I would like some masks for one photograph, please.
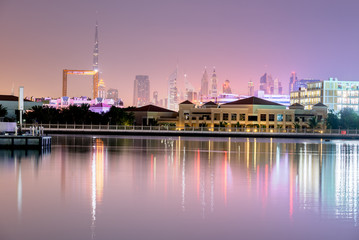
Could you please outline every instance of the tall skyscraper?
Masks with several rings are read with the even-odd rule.
[[[98,84],[98,97],[103,98],[103,99],[107,97],[106,96],[105,84],[103,80],[104,79],[100,79],[100,80]]]
[[[167,108],[174,111],[178,111],[178,98],[177,79],[177,67],[176,70],[169,76],[168,83],[168,95]]]
[[[136,75],[134,82],[134,92],[133,105],[137,107],[143,106],[149,103],[150,101],[150,85],[149,76],[145,75]]]
[[[98,40],[98,24],[96,21],[95,36],[95,42],[93,54],[93,70],[95,71],[99,71],[98,62],[99,51]]]
[[[296,91],[298,90],[294,90],[294,86],[298,79],[297,78],[296,72],[292,72],[291,75],[289,85],[289,95],[292,91]]]
[[[260,86],[259,90],[264,91],[265,94],[272,94],[271,91],[271,89],[274,85],[274,83],[271,75],[268,75],[266,72],[260,79]]]
[[[232,93],[230,85],[230,81],[229,80],[225,80],[225,81],[222,88],[224,94],[230,94]]]
[[[201,81],[201,87],[200,94],[201,98],[203,97],[207,97],[208,95],[208,75],[206,69],[207,68],[205,68]]]
[[[158,105],[158,91],[154,91],[153,94],[153,98],[152,102],[154,105]]]
[[[276,95],[282,95],[282,88],[281,83],[277,77],[274,81],[273,88],[273,90],[271,90],[271,94]]]
[[[213,71],[211,78],[211,96],[212,98],[216,98],[218,96],[217,85],[217,76],[214,68]]]
[[[254,84],[252,80],[251,79],[248,83],[248,96],[254,96]]]

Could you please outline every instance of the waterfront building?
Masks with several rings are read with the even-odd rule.
[[[308,83],[306,88],[302,88],[297,91],[291,92],[290,96],[290,100],[291,104],[299,103],[299,104],[303,105],[305,109],[312,109],[315,104],[321,103],[329,107],[327,108],[335,111],[339,111],[344,108],[352,108],[354,111],[359,112],[359,81],[340,81],[336,78],[330,78],[327,80],[317,81]]]
[[[207,97],[208,95],[208,75],[206,69],[206,67],[202,76],[201,83],[200,97],[202,98],[203,97]]]
[[[308,128],[308,123],[307,122],[310,118],[315,117],[320,121],[321,127],[325,127],[322,120],[327,117],[327,107],[322,105],[314,107],[313,110],[304,110],[304,106],[295,105],[288,108],[283,105],[255,97],[251,97],[239,100],[221,105],[217,105],[213,103],[205,104],[200,107],[196,107],[196,105],[188,101],[182,102],[179,106],[178,128],[186,126],[197,127],[205,126],[208,127],[218,127],[222,125],[229,127],[253,127],[269,129],[273,128],[292,129],[297,124],[302,128]]]
[[[226,80],[225,81],[222,88],[223,94],[232,94],[231,88],[230,86],[230,82],[228,79]]]
[[[217,87],[217,76],[214,68],[213,71],[211,78],[211,96],[212,98],[216,98],[218,94]]]
[[[248,83],[248,96],[254,96],[254,84],[252,80],[251,79]]]
[[[116,89],[110,88],[107,92],[107,97],[105,98],[112,99],[115,101],[119,100],[118,99],[118,90]]]
[[[149,76],[145,75],[136,75],[134,82],[134,92],[133,105],[137,107],[143,106],[149,103],[150,101],[150,85]]]
[[[18,109],[18,96],[8,95],[0,95],[0,105],[2,105],[2,107],[6,108],[7,112],[7,115],[4,117],[12,118],[16,118],[16,112]],[[41,102],[37,102],[31,101],[25,98],[24,101],[24,111],[30,110],[35,106],[41,106],[44,104]]]
[[[171,124],[175,125],[177,121],[178,113],[174,111],[164,108],[152,105],[147,105],[145,106],[128,110],[126,111],[133,113],[135,118],[134,125],[150,126],[154,125],[163,124]]]
[[[167,105],[168,109],[175,111],[179,110],[178,109],[178,98],[177,79],[177,67],[176,70],[169,76],[168,83],[168,98]]]

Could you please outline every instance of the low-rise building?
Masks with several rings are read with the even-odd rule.
[[[7,115],[4,117],[12,118],[16,118],[16,110],[18,110],[18,98],[17,96],[9,95],[0,95],[0,103],[7,111]],[[37,106],[41,106],[44,104],[40,102],[34,102],[27,99],[24,99],[24,110],[30,110],[32,107]]]
[[[327,115],[327,107],[322,104],[317,105],[311,110],[304,110],[304,107],[298,104],[291,106],[287,109],[287,107],[283,105],[255,97],[249,97],[249,98],[238,100],[233,102],[220,105],[217,105],[213,103],[207,103],[200,107],[197,107],[192,103],[188,101],[182,102],[179,106],[179,114],[177,127],[181,128],[188,126],[197,128],[202,127],[223,127],[223,126],[235,128],[236,127],[249,127],[264,128],[268,129],[273,128],[282,128],[291,129],[297,127],[307,128],[309,118],[316,117],[321,124],[321,127],[324,127],[323,120]]]
[[[146,106],[130,109],[126,111],[131,112],[134,114],[135,120],[134,125],[141,125],[146,126],[164,124],[171,124],[175,125],[177,123],[178,117],[178,113],[174,111],[164,108],[153,105],[146,105]]]

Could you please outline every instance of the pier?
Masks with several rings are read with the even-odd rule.
[[[0,149],[40,149],[51,148],[51,137],[49,136],[23,136],[7,135],[3,135],[1,136],[0,137]]]

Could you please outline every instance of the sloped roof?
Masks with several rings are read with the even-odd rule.
[[[289,106],[292,107],[296,106],[297,108],[297,106],[300,107],[304,107],[304,106],[298,103],[295,103]]]
[[[18,101],[18,96],[8,95],[0,95],[0,101]],[[30,100],[24,99],[24,101],[31,102]]]
[[[188,100],[186,100],[181,103],[179,104],[194,104]]]
[[[316,104],[313,106],[320,107],[327,107],[327,106],[320,102]]]
[[[148,105],[141,107],[129,110],[129,111],[136,112],[174,112],[172,113],[176,112],[165,108],[164,108],[153,105],[149,104],[151,105]]]
[[[222,106],[233,105],[270,105],[285,106],[274,102],[268,101],[257,97],[253,97],[255,96],[244,99],[238,100],[233,102],[222,104]]]
[[[217,104],[211,101],[208,102],[202,105],[205,106],[217,106]]]

